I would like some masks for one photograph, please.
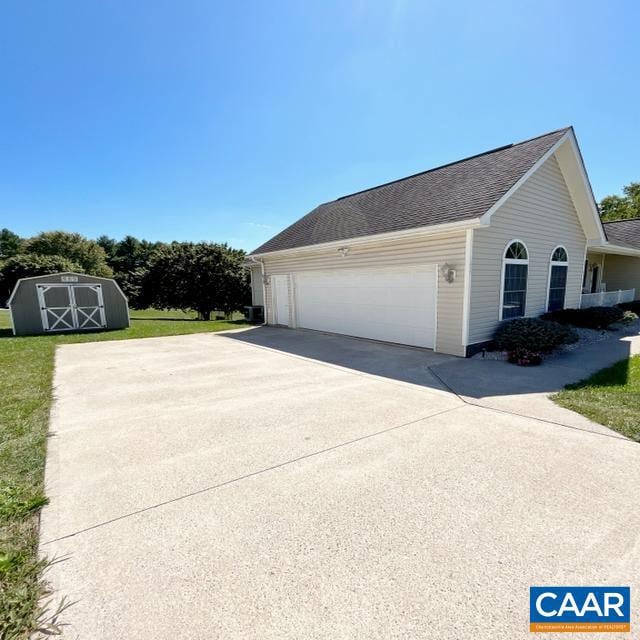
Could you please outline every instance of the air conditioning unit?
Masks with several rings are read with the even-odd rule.
[[[260,324],[264,322],[264,307],[260,305],[256,305],[254,306],[245,306],[245,316],[246,320],[252,323]]]

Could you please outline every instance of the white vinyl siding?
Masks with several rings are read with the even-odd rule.
[[[586,239],[558,163],[553,155],[494,213],[487,228],[475,229],[473,234],[474,244],[472,253],[469,344],[490,340],[500,320],[502,259],[505,248],[512,239],[519,239],[526,244],[529,255],[528,281],[525,316],[538,316],[546,311],[547,293],[551,253],[559,244],[567,249],[569,262],[565,302],[565,307],[579,307],[585,253]]]
[[[606,285],[607,291],[635,289],[635,298],[640,300],[640,258],[619,255],[607,254],[604,258],[604,266],[602,280]],[[590,285],[590,281],[586,284]]]
[[[295,274],[317,270],[322,271],[346,268],[365,268],[405,266],[409,269],[414,265],[442,265],[446,263],[456,269],[457,275],[453,283],[447,283],[439,269],[437,287],[437,321],[435,350],[456,355],[465,355],[462,343],[462,326],[464,278],[465,232],[461,231],[427,238],[404,238],[400,240],[387,240],[351,246],[347,256],[341,256],[336,248],[310,249],[286,255],[268,255],[264,257],[266,275],[285,274],[290,275],[290,307],[291,311],[290,326],[297,326],[293,296]],[[267,323],[274,323],[271,300],[271,284],[266,286],[267,306]],[[349,247],[348,239],[343,246]]]

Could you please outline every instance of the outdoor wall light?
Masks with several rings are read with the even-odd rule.
[[[346,257],[348,255],[349,251],[349,247],[340,247],[339,249],[338,247],[338,252],[342,257]]]
[[[453,283],[455,280],[457,273],[456,269],[452,265],[444,264],[441,270],[443,276],[446,282]]]

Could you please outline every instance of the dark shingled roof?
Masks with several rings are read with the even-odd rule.
[[[252,252],[257,254],[433,225],[467,220],[479,217],[489,209],[570,129],[564,128],[521,142],[502,147],[452,163],[343,197],[319,206]]]
[[[640,249],[640,217],[634,219],[630,219],[608,222],[603,222],[603,226],[607,238],[610,243],[615,245],[637,249]]]

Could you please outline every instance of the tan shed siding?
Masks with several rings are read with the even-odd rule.
[[[602,280],[606,285],[607,291],[635,289],[635,298],[640,300],[640,258],[626,256],[607,254],[604,258],[604,266]]]
[[[259,266],[252,266],[250,270],[251,281],[252,299],[252,305],[264,305],[263,296],[263,288],[261,271],[261,267]]]
[[[502,256],[509,240],[518,239],[525,243],[529,252],[529,272],[526,311],[526,316],[537,316],[546,311],[546,305],[550,260],[553,249],[561,244],[567,249],[569,261],[565,307],[578,307],[580,299],[586,239],[556,158],[552,156],[492,215],[489,228],[474,229],[470,314],[469,344],[490,340],[499,321],[502,268]]]
[[[295,326],[295,314],[294,293],[296,272],[347,268],[397,266],[421,264],[450,264],[458,271],[454,284],[447,283],[439,271],[438,276],[436,346],[437,351],[459,355],[465,355],[462,343],[462,318],[464,275],[465,231],[455,233],[424,238],[395,240],[352,246],[347,257],[340,256],[336,249],[314,250],[287,256],[265,256],[265,272],[268,277],[277,274],[290,274],[291,326]],[[266,286],[267,308],[267,323],[273,323],[271,285]],[[343,245],[349,246],[348,240]]]

